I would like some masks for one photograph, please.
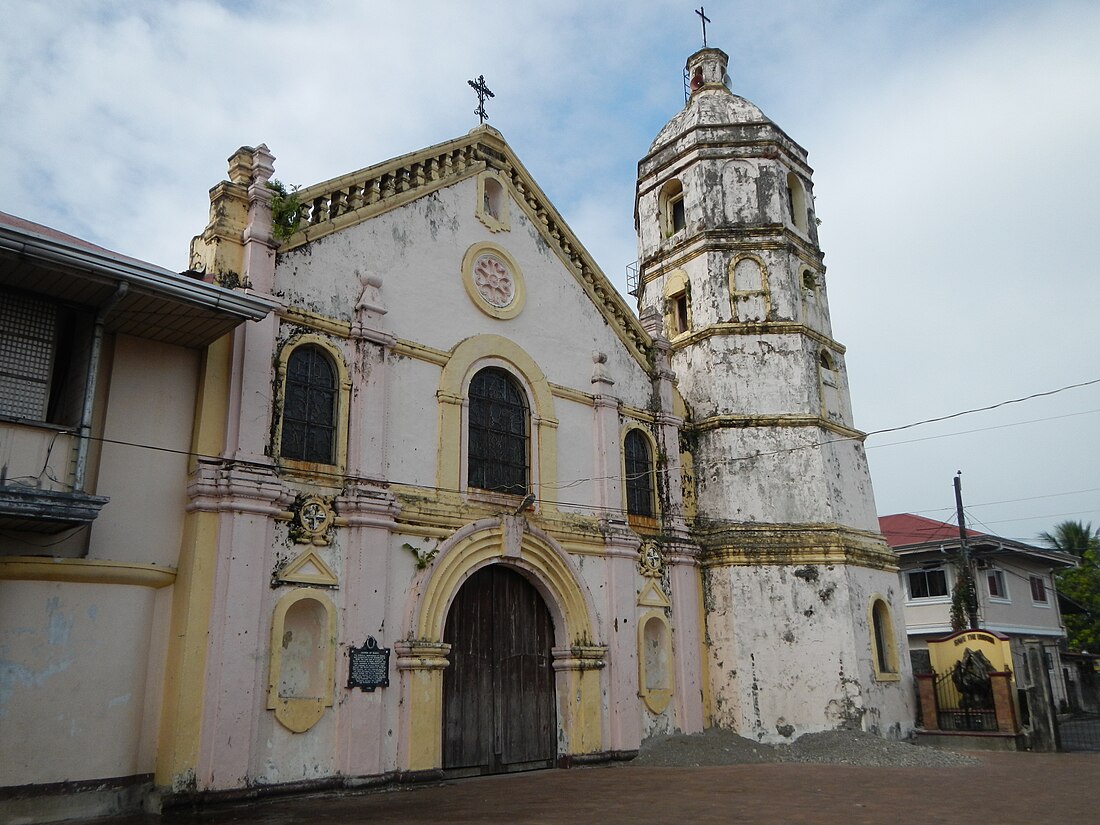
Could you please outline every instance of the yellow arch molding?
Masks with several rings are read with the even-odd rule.
[[[459,532],[441,551],[432,566],[420,600],[414,639],[441,642],[449,608],[462,583],[476,571],[490,564],[502,562],[529,573],[532,582],[544,595],[556,625],[558,646],[590,645],[594,637],[591,600],[582,588],[579,578],[564,553],[557,548],[549,537],[527,525],[519,541],[519,555],[505,556],[504,523],[495,519],[480,521]]]

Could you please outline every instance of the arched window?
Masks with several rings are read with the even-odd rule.
[[[529,462],[528,437],[528,411],[524,396],[513,377],[507,371],[497,368],[487,368],[478,372],[469,385],[468,487],[524,496],[528,492]]]
[[[336,372],[329,358],[319,346],[304,345],[297,348],[291,353],[287,362],[280,454],[284,458],[326,464],[335,464],[336,420],[338,386]]]
[[[898,670],[897,652],[895,647],[893,626],[888,607],[885,601],[879,597],[874,597],[872,601],[870,612],[873,663],[876,677],[881,680],[885,678],[897,678]]]
[[[624,443],[626,483],[627,509],[628,515],[653,518],[655,514],[654,505],[653,465],[649,441],[641,431],[635,428],[628,431]]]

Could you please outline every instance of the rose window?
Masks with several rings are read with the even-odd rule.
[[[478,292],[485,301],[494,307],[500,308],[507,307],[512,301],[515,295],[515,281],[506,264],[494,255],[490,254],[483,254],[476,259],[473,268],[473,280]]]

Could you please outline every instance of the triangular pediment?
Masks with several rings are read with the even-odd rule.
[[[657,585],[655,579],[649,578],[639,594],[637,604],[642,607],[665,608],[671,607],[671,602],[661,589]]]
[[[307,550],[290,562],[276,575],[276,579],[281,582],[334,586],[338,585],[338,578],[328,565],[317,554],[314,550]]]
[[[647,351],[653,342],[631,310],[512,151],[500,133],[488,126],[481,126],[462,137],[296,191],[297,197],[306,209],[302,224],[282,245],[278,251],[283,254],[338,231],[366,221],[491,168],[507,187],[514,203],[525,212],[536,229],[637,360],[644,365],[648,364]]]

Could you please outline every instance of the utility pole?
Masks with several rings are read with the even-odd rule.
[[[961,489],[961,469],[954,478],[954,487],[957,511],[957,516],[960,538],[960,560],[959,565],[960,581],[955,585],[964,587],[962,596],[969,629],[975,630],[979,628],[978,614],[977,589],[968,546]]]

